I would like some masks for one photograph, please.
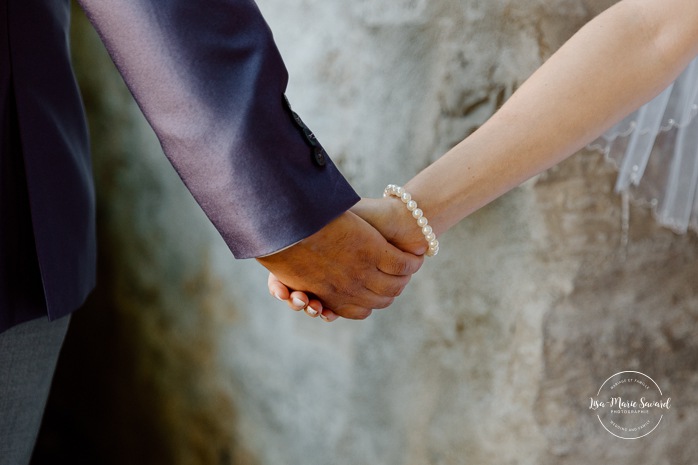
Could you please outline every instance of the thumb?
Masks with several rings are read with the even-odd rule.
[[[426,251],[428,246],[418,226],[410,213],[399,200],[382,198],[382,199],[363,198],[350,210],[355,214],[371,225],[383,235],[387,241],[403,251],[416,255],[423,255]]]

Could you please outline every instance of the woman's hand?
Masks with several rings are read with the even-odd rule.
[[[310,299],[308,295],[301,291],[291,291],[271,272],[268,278],[268,288],[270,293],[279,300],[285,301],[290,308],[295,311],[299,311],[303,310],[309,316],[313,318],[318,317],[327,322],[331,322],[340,317],[329,309],[324,309],[322,303],[316,299]]]

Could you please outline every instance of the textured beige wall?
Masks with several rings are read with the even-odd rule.
[[[612,191],[614,172],[597,154],[581,153],[474,214],[441,238],[442,254],[428,261],[393,307],[362,322],[341,321],[330,325],[293,313],[266,295],[264,271],[253,262],[235,262],[181,185],[111,69],[95,66],[95,47],[82,26],[77,54],[92,123],[100,201],[102,272],[99,292],[77,328],[87,332],[90,319],[114,322],[103,326],[102,348],[112,355],[104,377],[110,393],[105,410],[113,428],[111,444],[114,463],[400,464],[568,464],[613,463],[695,464],[698,457],[695,441],[697,388],[698,252],[696,235],[678,236],[655,225],[647,211],[631,206],[628,232],[622,229],[622,203]],[[584,22],[612,2],[575,0],[259,0],[291,72],[289,97],[361,194],[376,197],[387,182],[404,182],[483,122],[537,66]],[[589,399],[608,376],[623,370],[639,370],[652,376],[675,401],[662,426],[647,438],[627,442],[608,435],[588,408]]]

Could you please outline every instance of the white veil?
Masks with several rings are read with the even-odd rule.
[[[632,200],[650,205],[658,222],[678,233],[685,233],[689,227],[698,233],[698,117],[698,58],[696,58],[672,84],[659,95],[620,122],[591,144],[590,148],[602,150],[607,159],[615,163],[619,171],[616,191],[628,194]]]

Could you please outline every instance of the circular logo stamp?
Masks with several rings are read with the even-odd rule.
[[[637,371],[622,371],[611,376],[602,384],[597,393],[596,397],[591,397],[589,409],[594,412],[604,429],[614,436],[623,439],[638,439],[648,435],[658,427],[664,415],[671,407],[671,398],[663,396],[662,391],[654,380],[645,374]]]

